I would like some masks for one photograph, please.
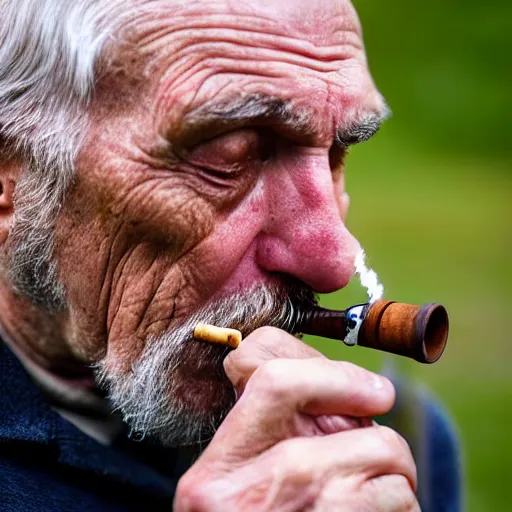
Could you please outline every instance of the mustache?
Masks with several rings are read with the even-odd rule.
[[[299,281],[287,279],[275,282],[271,284],[257,285],[247,290],[241,290],[228,296],[222,297],[208,303],[193,314],[186,323],[191,326],[201,322],[240,330],[244,338],[258,328],[265,326],[276,327],[296,335],[298,325],[305,312],[318,304],[318,299],[312,288]]]

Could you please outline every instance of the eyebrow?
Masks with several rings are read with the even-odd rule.
[[[346,148],[367,141],[377,133],[384,121],[390,117],[391,113],[390,109],[386,106],[384,110],[379,114],[373,113],[366,114],[363,118],[354,123],[348,127],[339,129],[337,131],[335,140],[335,144],[341,147]]]
[[[187,113],[184,117],[182,125],[186,132],[207,129],[220,132],[254,123],[271,124],[275,122],[306,136],[314,134],[319,123],[312,110],[296,111],[291,102],[276,97],[258,94],[215,103],[211,102]],[[334,143],[341,147],[346,147],[366,141],[372,137],[379,129],[383,122],[390,117],[391,112],[384,100],[379,112],[368,112],[359,119],[345,124],[337,129]]]

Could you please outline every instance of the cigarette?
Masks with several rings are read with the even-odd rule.
[[[237,348],[242,340],[242,333],[237,330],[229,328],[224,328],[202,323],[196,325],[193,336],[198,340],[221,344],[229,346],[233,348]]]

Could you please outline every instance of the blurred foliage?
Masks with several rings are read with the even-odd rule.
[[[512,352],[512,336],[507,324],[512,307],[512,180],[509,135],[512,126],[509,89],[512,77],[510,58],[512,54],[512,2],[440,1],[413,3],[404,0],[355,1],[363,24],[370,65],[375,81],[395,113],[373,140],[353,150],[347,161],[347,182],[352,202],[348,225],[361,242],[386,289],[387,298],[415,303],[443,302],[450,312],[450,339],[446,353],[436,365],[424,366],[394,357],[401,372],[430,386],[446,405],[458,427],[463,445],[467,511],[472,512],[504,511],[512,509],[512,441],[509,429],[512,422],[512,372],[509,368]],[[362,348],[349,348],[329,340],[309,339],[330,357],[350,360],[374,370],[382,367],[385,358]],[[345,307],[366,299],[358,283],[352,283],[346,290],[321,298],[326,306]]]
[[[490,150],[498,157],[507,157],[512,123],[512,102],[510,92],[512,76],[512,39],[510,35],[512,19],[512,2],[493,0],[484,3],[473,0],[431,0],[427,2],[408,2],[404,0],[389,0],[385,2],[356,0],[355,4],[362,19],[370,65],[378,86],[388,100],[396,116],[395,130],[401,130],[413,143],[422,145],[432,152],[463,153],[471,157],[487,157]]]

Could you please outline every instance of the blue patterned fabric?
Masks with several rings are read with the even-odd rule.
[[[428,470],[424,476],[423,512],[459,512],[462,508],[460,459],[458,439],[450,421],[440,405],[427,397],[424,402],[426,411],[425,442],[428,448],[427,453],[428,459],[426,463]]]
[[[423,512],[458,512],[462,510],[462,485],[459,441],[454,425],[440,403],[432,397],[430,393],[422,387],[400,378],[390,376],[395,386],[397,393],[396,405],[390,413],[382,418],[381,423],[388,425],[402,434],[409,443],[415,459],[418,471],[418,498]]]
[[[172,510],[172,500],[179,477],[187,468],[195,454],[162,449],[144,443],[128,441],[125,436],[112,446],[103,446],[81,432],[51,409],[16,357],[0,341],[0,512],[119,512],[147,510],[158,512]],[[397,428],[417,425],[416,419],[424,420],[422,432],[411,429],[406,436],[410,440],[419,463],[420,479],[420,496],[424,512],[457,512],[460,508],[460,492],[457,442],[450,424],[441,409],[426,394],[402,393],[413,400],[399,400],[397,408],[388,419],[391,424],[396,423]]]

